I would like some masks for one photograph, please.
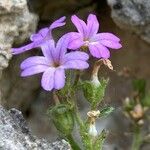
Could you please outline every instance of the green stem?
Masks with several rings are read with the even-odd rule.
[[[71,134],[67,136],[67,138],[73,150],[81,150],[81,149],[78,145],[74,140]]]
[[[139,126],[137,125],[135,125],[134,128],[133,143],[132,144],[132,150],[139,150],[142,143],[141,132],[141,130]]]
[[[76,72],[76,74],[74,82],[73,87],[76,87],[80,79],[81,73],[78,69]]]

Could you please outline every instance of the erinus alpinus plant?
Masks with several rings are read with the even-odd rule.
[[[83,149],[88,150],[98,150],[102,149],[103,143],[107,135],[105,129],[99,134],[96,128],[96,120],[101,117],[107,116],[113,111],[113,107],[107,107],[99,109],[98,106],[102,102],[105,92],[106,87],[108,83],[108,79],[98,79],[98,72],[100,68],[103,64],[109,68],[109,69],[113,69],[111,62],[108,58],[110,57],[110,53],[109,48],[116,49],[121,48],[120,39],[112,33],[98,33],[99,27],[99,23],[96,16],[92,14],[90,14],[87,19],[87,23],[86,23],[75,15],[71,16],[71,20],[77,29],[78,32],[69,32],[64,35],[56,42],[53,38],[52,34],[52,30],[65,25],[65,16],[59,19],[52,23],[49,27],[41,29],[38,33],[31,35],[30,39],[31,43],[22,47],[18,48],[13,48],[12,51],[13,55],[19,54],[34,48],[41,48],[43,56],[36,56],[30,57],[26,59],[21,63],[20,67],[22,71],[21,74],[22,77],[30,76],[35,74],[42,73],[41,84],[44,90],[48,91],[53,93],[53,99],[56,105],[49,108],[48,113],[55,126],[60,133],[71,145],[72,149],[77,150]],[[77,107],[76,94],[77,90],[82,90],[86,99],[90,104],[90,109],[87,113],[87,117],[84,121],[81,117]],[[80,78],[84,73],[86,69],[92,67],[91,79],[84,81]],[[77,130],[80,134],[83,145],[79,145],[74,138],[72,134],[73,130]],[[95,64],[92,66],[88,60],[91,57],[95,57]],[[74,128],[76,123],[78,128]]]

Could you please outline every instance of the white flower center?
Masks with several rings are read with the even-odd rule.
[[[91,43],[87,40],[85,40],[84,43],[85,46],[89,46],[89,43]]]

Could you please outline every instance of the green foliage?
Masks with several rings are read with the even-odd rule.
[[[134,91],[137,91],[139,96],[141,97],[139,97],[140,99],[144,98],[145,94],[146,82],[144,79],[135,79],[137,80],[133,80],[133,87]]]
[[[150,107],[150,93],[149,93],[145,95],[144,100],[143,98],[141,102],[142,106],[146,107]]]
[[[133,86],[134,90],[138,92],[140,100],[140,102],[142,105],[142,106],[146,107],[150,107],[150,93],[146,93],[145,91],[146,87],[146,81],[143,79],[138,79],[133,81]]]
[[[106,117],[111,114],[114,110],[114,108],[112,107],[108,107],[110,106],[103,108],[100,112],[99,118],[100,117]]]
[[[107,135],[107,134],[106,130],[103,130],[98,136],[95,141],[93,145],[95,150],[102,150],[102,147]]]
[[[72,131],[74,127],[74,120],[72,111],[68,105],[62,104],[58,104],[48,111],[48,113],[52,120],[55,126],[62,134],[67,135],[71,134]]]
[[[86,81],[82,83],[82,87],[85,98],[91,103],[93,109],[94,108],[102,101],[102,100],[104,96],[106,87],[108,83],[108,80],[102,79],[100,81],[100,85],[96,85],[92,82],[90,81]]]

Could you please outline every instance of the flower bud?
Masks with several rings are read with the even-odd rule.
[[[62,104],[58,104],[60,105],[57,105],[50,110],[50,113],[49,113],[54,124],[57,129],[58,130],[63,134],[67,135],[71,134],[72,131],[74,127],[74,120],[72,112],[68,105]]]
[[[98,134],[95,124],[95,123],[91,124],[90,123],[89,129],[89,133],[92,137],[96,137]]]

